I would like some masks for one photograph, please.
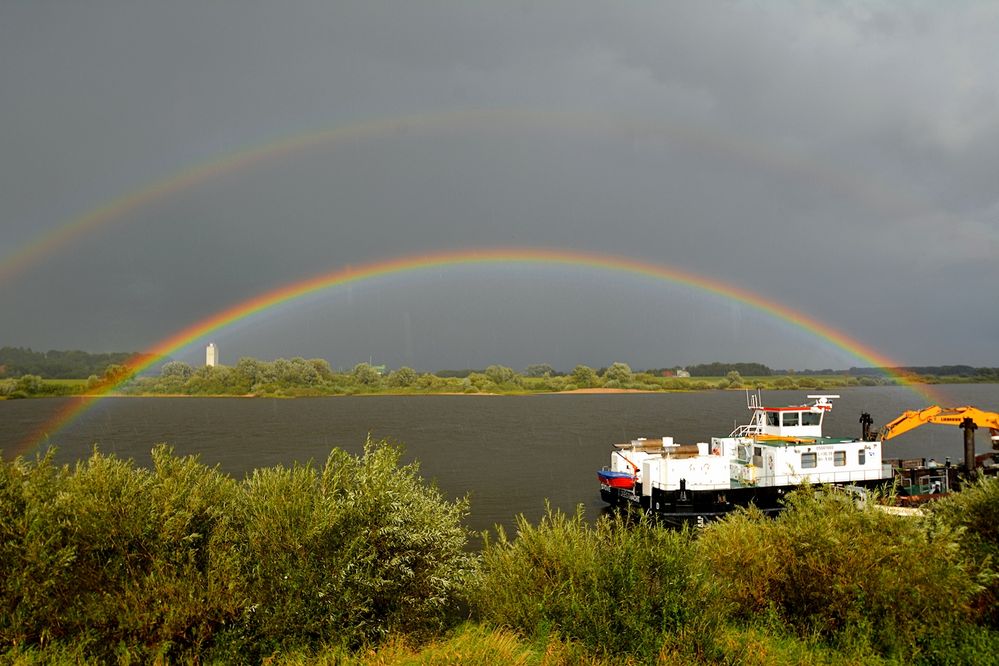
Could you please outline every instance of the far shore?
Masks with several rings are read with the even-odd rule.
[[[111,397],[118,398],[276,398],[317,397],[423,396],[470,396],[540,395],[605,394],[645,394],[691,392],[697,389],[677,390],[652,390],[597,387],[599,388],[586,388],[563,391],[531,391],[520,393],[505,393],[483,392],[470,393],[460,392],[381,392],[342,394],[317,394],[297,396],[285,396],[253,394],[194,394],[172,393],[125,393],[77,394],[58,396],[37,396],[41,397],[69,397],[89,399],[107,398]],[[704,391],[719,390],[711,388]]]

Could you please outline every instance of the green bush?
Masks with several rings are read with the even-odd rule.
[[[137,470],[130,463],[96,453],[73,469],[52,467],[49,457],[31,465],[19,460],[4,467],[2,551],[5,564],[3,598],[5,620],[0,628],[6,643],[39,645],[66,640],[87,645],[95,655],[108,658],[123,645],[138,659],[201,648],[216,627],[235,615],[237,604],[217,589],[232,586],[239,576],[230,553],[235,542],[227,511],[235,493],[235,482],[189,458],[177,458],[164,446],[153,450],[154,470]],[[19,478],[22,492],[9,492]]]
[[[307,466],[258,470],[246,481],[239,521],[246,567],[246,606],[242,624],[228,635],[225,642],[245,655],[250,651],[338,643],[350,648],[379,640],[392,631],[417,634],[439,629],[450,620],[449,612],[459,601],[474,560],[465,550],[468,535],[461,523],[467,512],[467,501],[449,502],[436,489],[422,484],[416,465],[399,466],[400,451],[394,447],[368,442],[360,459],[335,449],[320,470]]]
[[[858,507],[850,497],[806,489],[790,495],[787,510],[771,521],[756,510],[743,511],[705,529],[697,544],[698,559],[713,573],[736,618],[747,622],[761,620],[789,628],[801,637],[819,636],[845,647],[861,644],[885,655],[918,654],[920,643],[966,625],[972,600],[979,588],[958,545],[959,532],[936,522],[893,516],[869,506]]]
[[[222,661],[260,659],[280,648],[308,649],[324,643],[355,647],[379,640],[391,630],[419,636],[449,623],[475,559],[465,551],[467,532],[460,524],[467,511],[466,501],[452,502],[421,482],[413,465],[399,466],[399,449],[369,442],[360,458],[335,450],[322,468],[302,467],[259,470],[242,484],[162,445],[153,450],[153,469],[136,468],[132,462],[96,453],[73,468],[52,466],[51,455],[31,463],[20,459],[0,464],[0,640],[18,660],[64,654],[100,661],[186,661],[205,655]]]
[[[979,480],[961,490],[926,506],[926,510],[948,527],[958,530],[961,547],[968,555],[982,588],[976,599],[975,607],[983,622],[995,629],[999,629],[999,478],[990,477]]]
[[[689,556],[691,533],[669,531],[643,521],[628,525],[622,517],[600,519],[594,527],[586,523],[580,510],[572,517],[552,510],[534,527],[521,516],[517,523],[518,534],[515,540],[508,539],[503,531],[484,547],[482,570],[472,594],[472,609],[481,619],[494,625],[511,627],[526,635],[542,639],[553,633],[587,644],[598,655],[628,655],[651,661],[665,645],[690,644],[694,649],[710,643],[713,624],[706,610],[712,593]]]

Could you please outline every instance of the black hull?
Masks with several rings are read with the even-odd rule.
[[[663,522],[674,526],[699,525],[722,518],[736,509],[753,505],[766,514],[773,515],[784,509],[784,500],[788,493],[801,486],[790,486],[746,487],[722,490],[662,490],[654,487],[650,496],[642,495],[642,484],[637,484],[633,490],[601,486],[601,498],[614,508],[638,510]],[[880,479],[846,483],[837,485],[869,489],[891,487],[892,480]]]

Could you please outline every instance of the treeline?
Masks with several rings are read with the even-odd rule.
[[[743,376],[762,377],[767,377],[774,374],[772,370],[764,364],[756,363],[726,363],[714,362],[706,364],[697,364],[689,366],[686,369],[692,377],[714,377],[725,376],[731,372],[736,372]]]
[[[178,361],[166,363],[158,376],[138,376],[119,387],[121,391],[140,394],[293,396],[306,395],[347,395],[363,393],[527,393],[571,391],[581,389],[618,389],[652,391],[702,390],[753,387],[759,382],[745,380],[735,370],[713,381],[689,378],[665,377],[647,372],[635,372],[626,363],[616,362],[605,368],[595,369],[580,364],[569,374],[551,374],[550,366],[531,366],[521,373],[502,365],[492,365],[482,370],[454,371],[444,374],[420,373],[407,366],[385,372],[367,363],[359,363],[347,372],[334,371],[325,360],[296,358],[271,361],[243,358],[234,366],[216,366],[196,368]],[[823,383],[802,378],[793,386],[822,387]],[[864,383],[880,383],[868,378],[864,378]]]
[[[311,396],[389,393],[407,394],[464,393],[510,394],[564,392],[585,389],[616,389],[647,391],[699,391],[717,389],[795,389],[818,390],[858,386],[894,385],[899,383],[976,382],[999,381],[999,374],[979,373],[971,377],[904,374],[809,374],[772,370],[759,363],[715,363],[690,366],[690,377],[677,377],[674,369],[635,371],[621,361],[599,369],[579,364],[570,373],[559,373],[549,364],[534,364],[521,371],[495,364],[481,370],[447,370],[423,374],[407,366],[387,371],[382,367],[363,362],[346,371],[333,370],[327,360],[297,358],[267,361],[244,357],[234,366],[194,366],[176,360],[164,363],[157,374],[134,376],[128,365],[112,364],[83,380],[51,380],[30,374],[0,379],[0,399],[115,391],[135,395],[171,395]]]
[[[44,352],[37,352],[27,348],[5,346],[0,349],[0,378],[18,378],[23,375],[35,375],[50,379],[80,379],[95,375],[102,375],[109,365],[119,365],[137,357],[134,353],[117,352],[113,353],[90,353],[78,350],[68,351],[51,350]]]
[[[976,378],[986,380],[994,380],[999,379],[999,367],[977,367],[965,365],[944,365],[942,366],[908,366],[889,369],[890,371],[903,374],[928,375],[940,377],[953,377]],[[855,376],[867,376],[884,374],[885,369],[865,367],[851,367],[846,373]]]
[[[845,370],[825,369],[773,369],[764,364],[755,362],[714,362],[689,365],[645,369],[638,373],[656,377],[675,376],[678,371],[686,370],[692,378],[723,378],[734,372],[744,377],[809,376],[883,377],[886,373],[922,376],[964,378],[999,382],[999,367],[978,367],[966,365],[912,366],[894,368],[854,367]],[[0,378],[18,378],[24,375],[36,375],[44,379],[84,379],[94,376],[103,379],[110,366],[122,366],[144,360],[144,355],[129,352],[93,353],[76,350],[69,351],[53,350],[37,352],[26,347],[0,347]],[[564,377],[573,373],[560,371],[545,362],[527,366],[520,374],[525,378]],[[443,379],[465,379],[474,375],[486,375],[487,369],[441,369],[428,374]],[[310,362],[322,364],[316,368],[323,373],[322,365],[329,369],[327,361],[315,360]],[[601,377],[610,366],[595,369]]]
[[[601,517],[596,523],[552,511],[536,525],[520,518],[514,536],[499,530],[477,551],[469,549],[466,500],[452,501],[420,479],[416,465],[401,465],[399,449],[369,442],[360,457],[333,450],[325,464],[258,469],[241,482],[161,446],[154,449],[149,470],[100,452],[72,467],[56,467],[50,456],[31,462],[20,459],[0,464],[0,658],[9,663],[286,663],[397,664],[410,663],[663,664],[768,663],[986,664],[999,662],[999,480],[992,478],[931,504],[923,518],[897,517],[843,495],[806,489],[789,497],[787,510],[774,520],[750,509],[696,531],[669,531],[645,520]]]
[[[284,397],[389,393],[394,394],[425,394],[458,393],[513,394],[567,392],[580,390],[697,391],[720,389],[833,389],[842,387],[890,385],[900,383],[898,378],[871,376],[792,376],[744,377],[734,369],[722,377],[679,377],[634,371],[625,363],[617,362],[606,368],[594,369],[581,364],[567,374],[538,374],[530,369],[521,374],[506,366],[492,365],[480,371],[456,371],[450,376],[418,372],[408,366],[386,372],[367,363],[360,363],[347,372],[334,371],[325,360],[296,358],[271,361],[243,358],[234,366],[195,367],[176,361],[165,363],[157,375],[134,376],[126,365],[110,365],[101,376],[92,375],[86,380],[44,380],[38,375],[24,375],[19,378],[0,379],[0,399],[33,397],[114,391],[134,395],[224,395]],[[927,383],[937,380],[931,377],[916,378]]]

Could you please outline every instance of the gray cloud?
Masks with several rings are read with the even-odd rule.
[[[421,1],[410,3],[5,3],[0,9],[0,73],[4,110],[0,131],[0,262],[9,261],[33,239],[132,192],[241,150],[297,135],[391,118],[436,118],[272,157],[214,175],[131,210],[11,278],[0,293],[0,343],[46,348],[140,349],[232,303],[322,271],[412,253],[472,247],[535,246],[601,251],[655,261],[750,289],[832,326],[902,362],[995,364],[999,149],[998,9],[992,3],[797,3],[466,3]],[[357,288],[357,300],[344,303],[342,290],[220,334],[230,355],[324,356],[339,366],[371,357],[426,368],[497,363],[603,364],[618,359],[643,367],[719,359],[761,360],[779,366],[845,366],[857,359],[743,306],[674,285],[584,271],[531,268],[504,288],[489,269],[473,274],[445,270],[432,290],[418,274]]]

